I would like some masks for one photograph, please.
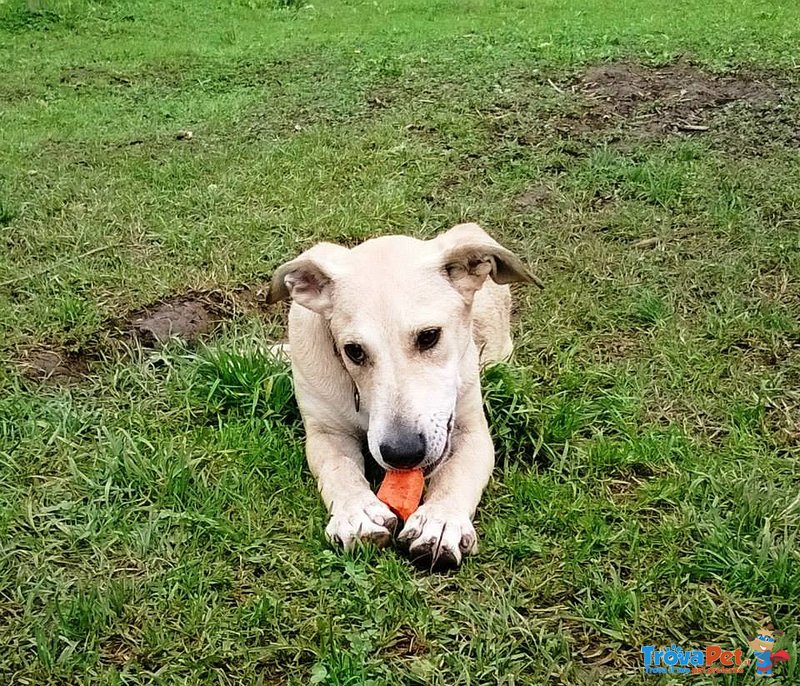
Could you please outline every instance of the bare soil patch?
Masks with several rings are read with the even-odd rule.
[[[630,61],[608,62],[590,66],[581,75],[538,84],[559,93],[560,103],[543,116],[539,124],[526,113],[531,101],[543,100],[541,94],[531,93],[529,85],[518,84],[519,94],[512,103],[499,104],[488,114],[495,134],[503,140],[514,139],[520,146],[534,145],[554,135],[558,137],[561,152],[572,157],[583,157],[599,141],[625,152],[641,145],[676,138],[704,137],[725,152],[756,158],[777,147],[800,149],[800,91],[795,84],[796,78],[782,73],[745,70],[734,73],[718,74],[707,71],[683,58],[669,65],[657,67]],[[516,199],[519,211],[532,211],[551,204],[557,192],[540,183],[527,190]],[[597,208],[612,199],[594,198],[591,203]],[[564,169],[549,169],[557,175]]]
[[[63,385],[81,382],[89,377],[91,361],[103,360],[104,356],[118,348],[118,343],[123,342],[123,356],[131,343],[147,348],[159,348],[172,339],[177,339],[190,344],[214,334],[221,324],[243,311],[257,312],[263,315],[268,311],[265,299],[266,287],[262,286],[244,286],[228,294],[217,291],[191,291],[171,296],[109,321],[76,351],[54,346],[39,345],[23,352],[13,364],[28,380],[56,385]],[[285,311],[271,312],[278,319],[285,319]]]
[[[100,653],[100,659],[103,663],[123,666],[128,664],[136,658],[136,651],[122,635],[114,634],[103,641]]]
[[[626,61],[605,63],[593,66],[567,87],[578,97],[578,110],[564,116],[555,122],[555,129],[564,136],[580,135],[621,127],[638,139],[656,139],[671,135],[696,135],[715,130],[720,125],[719,116],[733,108],[758,112],[780,110],[789,99],[787,82],[784,78],[774,75],[746,71],[733,74],[716,74],[706,71],[686,60],[680,60],[670,65],[654,67]]]
[[[26,351],[18,361],[18,366],[23,375],[30,380],[42,383],[51,383],[55,385],[66,385],[80,382],[87,377],[89,370],[87,357],[82,354],[60,350],[43,348],[39,348]]]
[[[553,195],[553,190],[542,184],[532,186],[516,199],[516,203],[518,208],[522,210],[531,210],[546,206],[550,203]]]
[[[771,84],[750,75],[725,76],[710,74],[685,61],[680,61],[667,67],[653,68],[630,62],[604,64],[591,67],[582,78],[582,89],[584,93],[606,103],[605,110],[625,114],[635,111],[641,102],[654,101],[660,102],[676,111],[696,111],[733,102],[744,102],[754,104],[765,104],[774,101],[779,91],[775,83]]]
[[[632,473],[621,471],[604,484],[607,492],[612,500],[617,501],[621,501],[635,496],[638,489],[641,488],[648,479],[648,477],[640,477]]]
[[[230,318],[233,312],[233,305],[223,294],[216,292],[190,292],[155,303],[129,314],[125,319],[123,330],[131,331],[139,342],[146,347],[158,347],[176,337],[186,342],[193,342],[213,332],[221,323]]]
[[[400,627],[393,639],[381,650],[390,658],[413,658],[425,655],[429,653],[430,649],[426,641],[421,637],[412,629],[408,627]]]
[[[568,638],[572,644],[575,660],[582,666],[588,684],[603,679],[608,670],[617,673],[621,671],[629,672],[635,669],[637,656],[633,649],[619,645],[617,641],[606,636],[591,626],[590,622],[581,620],[575,617],[562,618],[559,624],[559,628]]]
[[[60,76],[59,81],[63,85],[78,89],[90,86],[95,87],[99,86],[103,87],[112,86],[129,86],[133,83],[130,77],[97,66],[77,66],[71,68],[63,69]]]
[[[774,442],[777,448],[788,452],[792,451],[796,452],[800,445],[800,394],[787,393],[784,397],[774,400],[766,409],[764,419],[764,429]]]

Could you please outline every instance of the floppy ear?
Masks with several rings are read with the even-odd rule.
[[[478,224],[470,223],[455,226],[435,239],[442,247],[442,265],[454,286],[466,298],[471,299],[475,292],[481,288],[489,275],[497,284],[506,284],[516,282],[533,283],[543,289],[543,283],[529,271],[518,257],[495,241]]]
[[[271,304],[290,298],[298,304],[327,318],[330,316],[335,277],[342,273],[342,260],[349,252],[348,248],[329,243],[319,243],[293,260],[278,267],[272,278],[266,302]]]

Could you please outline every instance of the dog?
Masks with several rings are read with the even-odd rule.
[[[459,566],[464,556],[477,552],[478,540],[472,519],[494,465],[494,450],[482,403],[479,372],[483,364],[505,359],[513,352],[510,331],[510,282],[541,283],[518,257],[495,241],[477,224],[460,224],[428,241],[405,236],[388,236],[371,239],[351,249],[321,242],[275,271],[267,298],[271,304],[290,298],[288,344],[297,401],[305,428],[307,460],[330,516],[325,532],[330,541],[350,550],[361,541],[387,546],[398,523],[395,514],[373,494],[365,475],[364,448],[384,470],[422,468],[426,476],[426,494],[420,507],[408,518],[398,537],[414,562],[436,568]]]

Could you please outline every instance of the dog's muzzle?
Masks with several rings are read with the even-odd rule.
[[[432,435],[421,432],[416,424],[397,423],[387,435],[376,446],[368,441],[368,446],[374,450],[373,458],[388,469],[403,470],[421,468],[427,473],[431,473],[449,456],[452,445],[451,437],[454,425],[454,411],[444,426],[440,425]],[[431,451],[437,451],[434,455]]]
[[[449,416],[446,428],[446,439],[442,450],[439,456],[424,468],[424,472],[426,476],[430,475],[444,463],[445,463],[451,454],[452,442],[452,435],[454,424],[454,413]]]

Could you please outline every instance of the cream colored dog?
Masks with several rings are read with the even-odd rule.
[[[458,565],[464,555],[477,551],[477,536],[471,520],[494,466],[494,451],[481,401],[480,364],[506,358],[511,352],[509,282],[539,282],[516,257],[475,224],[461,224],[427,242],[404,236],[377,237],[350,249],[322,242],[276,270],[270,287],[269,302],[293,299],[289,315],[289,347],[297,399],[305,426],[307,459],[331,516],[326,532],[330,540],[350,549],[360,540],[388,544],[398,519],[373,493],[364,475],[364,447],[383,469],[424,468],[427,482],[425,500],[398,534],[413,560],[436,567]]]

